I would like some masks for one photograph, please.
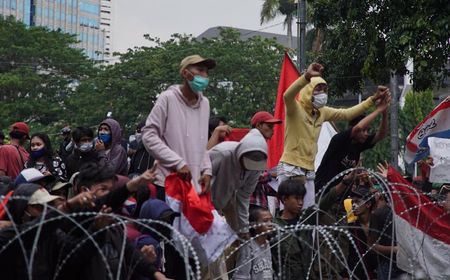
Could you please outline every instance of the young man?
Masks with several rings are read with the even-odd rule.
[[[72,175],[80,170],[82,166],[88,163],[92,162],[99,163],[103,165],[108,165],[108,161],[105,152],[105,148],[104,144],[100,141],[94,141],[94,133],[91,128],[83,127],[76,127],[72,132],[72,140],[74,143],[74,148],[72,154],[68,156],[67,161],[67,175],[69,179]]]
[[[250,196],[253,192],[260,176],[266,167],[267,159],[267,145],[265,140],[261,133],[256,129],[252,129],[240,142],[228,141],[219,144],[209,151],[209,155],[211,159],[213,179],[212,184],[212,200],[217,210],[224,212],[227,222],[234,231],[238,232],[241,238],[249,239],[248,218],[248,214]]]
[[[20,172],[24,167],[25,162],[29,159],[29,153],[25,150],[24,146],[29,138],[29,128],[27,124],[23,122],[17,122],[11,125],[9,134],[10,136],[10,145],[2,145],[0,148],[0,176],[9,176],[13,181]]]
[[[273,115],[265,111],[260,111],[255,114],[254,115],[251,120],[251,124],[252,128],[256,128],[264,137],[266,140],[270,140],[273,135],[274,131],[274,125],[277,124],[281,124],[282,120],[274,118]]]
[[[370,225],[371,214],[375,206],[375,197],[366,186],[358,186],[351,192],[352,206],[353,212],[357,218],[356,222],[349,224],[349,230],[353,240],[355,241],[354,245],[349,245],[349,251],[347,259],[348,267],[352,268],[352,275],[348,275],[347,271],[343,272],[343,276],[352,279],[354,278],[359,279],[376,279],[376,272],[377,261],[376,256],[370,247],[368,240],[371,234]]]
[[[209,119],[209,123],[208,140],[207,149],[209,150],[215,146],[216,145],[224,141],[225,137],[229,135],[231,132],[231,127],[226,123],[228,123],[225,117],[219,116],[214,116]]]
[[[334,176],[347,169],[356,167],[360,159],[361,152],[371,148],[385,137],[387,133],[388,120],[387,111],[391,97],[387,97],[377,104],[375,110],[367,116],[361,115],[349,122],[349,128],[345,131],[339,133],[333,136],[316,173],[315,184],[316,193],[320,191]],[[370,125],[380,113],[382,118],[378,131],[374,134],[369,134],[369,129]],[[337,185],[338,181],[331,183],[331,186]]]
[[[157,178],[156,184],[158,193],[157,198],[165,200],[164,184],[165,178],[170,172],[176,172],[185,180],[192,181],[198,193],[209,190],[211,175],[211,162],[207,153],[208,122],[210,109],[208,100],[203,94],[209,83],[208,75],[210,70],[216,66],[216,62],[211,59],[205,59],[198,55],[191,55],[182,60],[180,66],[180,74],[183,79],[182,85],[172,85],[159,96],[147,119],[146,124],[142,131],[144,145],[151,155],[158,161]],[[202,191],[202,184],[206,187]]]
[[[122,139],[122,130],[119,123],[115,120],[111,118],[107,118],[99,124],[98,133],[98,138],[104,145],[105,149],[105,153],[108,159],[109,164],[116,174],[123,175],[128,175],[127,156],[126,150],[122,147],[121,143]]]
[[[236,266],[236,271],[233,276],[233,279],[240,280],[272,280],[273,278],[272,258],[269,241],[269,236],[272,232],[273,228],[272,221],[272,216],[268,209],[256,207],[250,211],[249,219],[250,225],[255,227],[251,228],[250,232],[253,239],[239,249],[238,254],[238,258]],[[256,226],[259,224],[263,224],[265,225]]]
[[[325,80],[320,77],[323,70],[323,66],[317,63],[312,63],[304,74],[288,88],[284,94],[284,100],[286,108],[285,135],[284,150],[278,168],[278,175],[279,181],[283,181],[289,178],[299,180],[304,183],[308,191],[305,198],[304,207],[308,207],[314,203],[314,161],[317,151],[317,143],[322,123],[326,121],[350,120],[361,114],[369,108],[381,97],[388,94],[387,88],[379,87],[377,93],[361,103],[348,109],[337,109],[326,106],[328,88]]]
[[[312,261],[313,263],[311,244],[313,244],[312,235],[312,230],[295,230],[286,228],[289,226],[315,224],[317,219],[315,213],[317,210],[313,207],[304,208],[304,201],[307,191],[303,183],[299,180],[286,180],[281,183],[278,190],[278,197],[284,206],[284,208],[274,222],[284,228],[280,237],[274,242],[275,246],[272,247],[273,263],[277,274],[281,274],[282,279],[306,279],[308,274],[313,276]],[[327,211],[336,202],[336,198],[344,192],[348,186],[343,182],[334,187],[325,195],[319,200],[319,212]],[[278,259],[278,242],[281,250],[281,263]],[[350,179],[351,174],[346,176],[346,180]]]

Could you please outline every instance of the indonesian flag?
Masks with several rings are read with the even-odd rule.
[[[201,263],[205,266],[215,261],[231,243],[235,241],[237,237],[234,232],[225,221],[217,212],[212,203],[210,194],[200,195],[196,192],[192,183],[184,181],[175,174],[170,174],[166,179],[165,184],[166,202],[172,210],[181,214],[180,217],[175,218],[173,226],[190,241],[198,256]],[[183,247],[180,240],[174,236],[174,241],[178,249],[183,253]]]
[[[391,191],[393,200],[394,214],[394,219],[397,243],[399,248],[397,255],[397,263],[398,267],[407,272],[416,274],[420,269],[428,277],[432,279],[450,279],[450,213],[446,211],[422,193],[417,190],[394,169],[391,167],[388,172],[388,180],[391,184]]]
[[[283,94],[294,81],[297,80],[300,75],[295,65],[292,61],[287,53],[285,53],[281,69],[279,82],[278,86],[277,93],[275,108],[274,118],[278,119],[285,120],[285,109],[283,97]],[[274,125],[274,133],[272,137],[268,142],[268,146],[269,154],[267,164],[268,170],[278,165],[278,163],[282,155],[284,147],[284,125]]]
[[[450,138],[450,98],[447,98],[442,102],[417,126],[413,130],[407,137],[405,155],[404,157],[406,162],[411,163],[418,161],[429,154],[428,138],[431,137],[446,138]]]

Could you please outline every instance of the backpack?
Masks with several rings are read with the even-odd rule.
[[[144,146],[142,142],[141,143],[140,142],[136,151],[131,158],[130,165],[129,174],[135,173],[140,174],[144,173],[144,172],[152,167],[154,163],[154,159],[147,151]]]

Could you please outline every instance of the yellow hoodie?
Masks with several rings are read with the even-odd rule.
[[[314,88],[319,84],[326,84],[325,80],[319,77],[313,77],[309,83],[302,75],[288,88],[284,94],[284,100],[286,112],[285,123],[285,129],[284,150],[280,161],[312,171],[314,168],[314,162],[317,151],[317,143],[321,128],[323,122],[328,121],[346,120],[348,121],[360,115],[374,104],[371,97],[357,105],[347,109],[337,109],[325,106],[321,108],[313,115],[313,107],[311,99]],[[297,98],[299,92],[299,97]]]

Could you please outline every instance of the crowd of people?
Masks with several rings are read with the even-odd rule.
[[[121,124],[109,116],[94,129],[84,126],[63,128],[57,150],[47,134],[40,132],[32,133],[26,122],[16,122],[10,126],[8,143],[0,136],[0,263],[2,279],[187,279],[195,269],[193,255],[185,256],[174,243],[172,234],[185,214],[175,211],[167,203],[166,178],[172,174],[189,183],[197,197],[209,199],[236,236],[236,240],[212,262],[200,264],[199,276],[205,279],[394,279],[405,273],[396,266],[395,255],[398,249],[393,228],[392,204],[382,183],[362,168],[361,152],[373,147],[386,136],[388,124],[387,113],[391,99],[389,89],[379,85],[375,94],[357,105],[346,109],[327,107],[328,85],[322,77],[323,66],[315,62],[284,93],[286,119],[276,119],[270,112],[256,112],[251,119],[249,132],[239,141],[226,141],[233,130],[225,117],[210,115],[209,100],[203,93],[208,87],[210,70],[216,67],[215,60],[192,54],[181,61],[179,72],[182,81],[181,85],[173,85],[159,95],[146,120],[137,125],[132,141],[123,141]],[[347,129],[334,135],[316,172],[314,166],[320,130],[324,121],[349,121]],[[285,136],[283,154],[276,169],[266,170],[270,151],[266,142],[272,138],[276,125],[284,126]],[[450,212],[450,188],[444,184],[438,191],[443,208]],[[316,226],[334,226],[347,229],[320,236]],[[381,122],[374,132],[370,132],[372,122],[381,115]],[[386,166],[379,165],[380,175],[385,174]]]

